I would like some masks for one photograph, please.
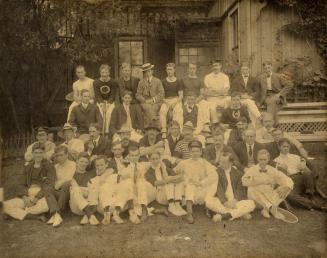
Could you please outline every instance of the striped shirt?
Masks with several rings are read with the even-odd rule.
[[[190,141],[183,139],[177,143],[177,144],[174,151],[174,156],[178,158],[184,159],[188,159],[192,157],[191,156],[190,151],[188,146],[190,142]]]

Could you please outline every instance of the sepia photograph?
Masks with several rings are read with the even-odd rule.
[[[216,258],[223,257],[273,258],[284,257],[327,258],[327,0],[0,0],[0,256],[4,258],[94,258]]]

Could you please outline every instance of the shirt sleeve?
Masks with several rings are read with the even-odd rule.
[[[280,186],[285,186],[291,188],[289,189],[293,189],[293,184],[294,184],[292,179],[283,173],[274,168],[273,167],[274,173],[274,179],[275,183],[279,185]]]

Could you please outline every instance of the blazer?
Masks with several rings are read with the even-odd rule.
[[[72,126],[77,127],[78,132],[81,134],[88,134],[89,125],[92,123],[96,123],[100,126],[102,127],[103,120],[99,109],[97,105],[89,103],[86,109],[80,104],[72,109],[72,111],[68,121]]]
[[[205,159],[213,165],[216,166],[218,165],[216,161],[217,155],[216,151],[215,144],[211,144],[203,150],[203,158]],[[233,162],[233,164],[240,169],[242,166],[240,162],[239,161],[238,157],[235,153],[233,149],[229,146],[225,145],[223,145],[222,151],[232,152]]]
[[[32,183],[32,174],[34,165],[34,161],[32,161],[22,170],[12,177],[8,181],[5,186],[5,199],[9,200],[16,197],[21,197],[28,194],[28,190]],[[55,167],[48,160],[44,159],[41,163],[41,166],[39,176],[39,185],[41,189],[35,197],[39,199],[45,196],[49,192],[53,191],[56,178],[56,174]]]
[[[234,196],[235,199],[239,201],[247,199],[247,188],[243,186],[242,182],[242,178],[243,174],[240,170],[233,166],[231,168],[230,174],[230,178]],[[221,202],[221,203],[225,203],[227,200],[226,195],[225,195],[228,184],[228,183],[224,169],[222,167],[218,166],[217,168],[218,180],[216,195]]]
[[[121,104],[122,105],[117,105],[113,110],[111,116],[109,130],[112,136],[113,135],[120,129],[122,125],[126,123],[127,119],[127,114],[125,109],[123,105]],[[135,105],[130,105],[129,110],[132,123],[132,128],[135,129],[144,130],[144,121],[141,109],[140,109],[139,105],[133,104]]]
[[[249,75],[247,83],[247,85],[246,86],[243,78],[241,74],[240,73],[235,76],[231,83],[231,93],[237,92],[242,93],[246,93],[251,96],[252,96],[255,101],[258,101],[258,85],[257,81],[254,76]]]
[[[277,143],[275,141],[265,144],[266,147],[270,154],[270,160],[273,160],[279,156],[280,154],[278,143]],[[301,156],[298,150],[294,144],[292,143],[291,142],[290,148],[290,152],[291,154],[295,154]]]
[[[248,166],[248,154],[246,145],[245,140],[234,145],[233,148],[236,154],[237,155],[242,166],[242,170],[246,167]],[[253,156],[255,164],[257,163],[257,155],[258,151],[265,148],[265,145],[255,142],[254,145],[252,152],[253,150]]]
[[[111,154],[111,145],[110,141],[105,138],[106,137],[100,136],[99,140],[97,144],[93,149],[91,153],[91,156],[96,155],[101,155],[110,156]],[[86,148],[87,150],[87,145]]]
[[[272,90],[277,94],[278,92],[281,96],[281,102],[283,106],[287,103],[286,100],[286,96],[290,91],[293,87],[293,83],[290,81],[285,79],[278,74],[274,73],[272,73],[271,78],[271,82]],[[267,96],[267,75],[266,73],[262,73],[257,77],[259,93],[259,97],[258,101],[260,105],[263,105],[265,100]]]
[[[155,77],[152,77],[151,83],[149,85],[146,79],[143,79],[139,82],[136,95],[136,99],[141,103],[143,103],[148,99],[154,99],[156,104],[157,104],[161,105],[163,101],[165,95],[163,86],[161,80]]]

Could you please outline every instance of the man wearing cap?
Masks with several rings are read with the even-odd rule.
[[[170,154],[171,155],[172,155],[178,142],[182,139],[182,137],[179,123],[177,121],[173,120],[169,129],[168,134],[166,139],[167,141]]]
[[[181,126],[187,122],[191,122],[195,128],[194,135],[199,135],[200,134],[202,130],[204,125],[208,122],[205,118],[209,116],[205,114],[204,113],[205,109],[201,108],[200,108],[198,104],[196,104],[196,96],[195,92],[189,91],[186,96],[186,100],[184,104],[182,105],[178,105],[174,108],[173,113],[173,120],[177,121],[180,125],[182,131],[183,127]]]
[[[109,129],[111,114],[114,108],[119,102],[119,86],[117,81],[110,77],[110,73],[111,67],[107,64],[102,64],[99,69],[100,73],[100,78],[94,81],[95,101],[99,108],[104,121],[105,121],[104,126],[105,133],[109,133]]]
[[[131,105],[138,104],[136,97],[137,90],[140,79],[136,77],[132,76],[132,72],[131,65],[127,63],[122,63],[121,66],[121,76],[119,80],[118,79],[119,88],[120,98],[123,99],[124,92],[127,91],[132,92],[132,98]]]
[[[241,101],[242,105],[245,105],[248,109],[250,117],[254,125],[261,116],[260,112],[256,104],[258,101],[258,90],[259,92],[257,80],[252,76],[250,74],[250,69],[247,63],[242,63],[240,69],[240,73],[237,74],[231,83],[231,94],[236,93],[241,95]]]
[[[69,123],[65,123],[63,127],[58,133],[58,135],[59,137],[64,139],[65,141],[60,145],[63,145],[67,147],[68,148],[69,158],[72,160],[76,160],[77,157],[79,153],[84,151],[84,142],[81,140],[77,138],[74,138],[74,129]]]
[[[237,93],[233,93],[231,97],[231,101],[229,107],[226,108],[222,110],[222,115],[221,120],[220,122],[224,124],[229,124],[230,129],[234,129],[236,128],[236,124],[239,120],[241,117],[245,117],[247,119],[247,123],[251,122],[250,118],[249,113],[246,107],[241,105],[241,98],[239,94]]]
[[[192,208],[194,204],[205,204],[206,200],[210,197],[214,196],[217,188],[218,178],[215,167],[201,157],[202,153],[202,143],[196,140],[189,142],[190,158],[185,160],[180,161],[174,169],[177,174],[180,174],[184,176],[185,194],[184,192],[186,202],[187,212],[187,218],[188,223],[194,223],[193,212]]]
[[[212,66],[212,72],[205,76],[204,81],[205,88],[203,94],[208,102],[209,102],[211,115],[211,119],[214,119],[217,106],[220,106],[224,108],[227,107],[230,101],[230,96],[228,96],[230,87],[229,77],[221,71],[222,65],[220,60],[214,60],[211,62]]]
[[[37,141],[28,146],[24,156],[25,157],[25,161],[28,162],[32,161],[33,157],[32,149],[34,145],[38,143],[42,145],[44,148],[44,154],[46,159],[51,160],[52,157],[54,153],[55,145],[54,143],[48,140],[48,128],[46,127],[37,127],[35,131],[36,135],[36,139]]]
[[[130,127],[132,131],[135,136],[132,138],[138,138],[138,141],[142,137],[141,134],[144,129],[144,121],[142,113],[140,109],[136,108],[138,105],[130,105],[134,94],[130,91],[126,91],[122,93],[122,104],[115,107],[112,113],[111,118],[109,131],[112,136],[117,133],[117,132],[121,127],[124,124],[129,127]]]
[[[62,222],[62,219],[59,213],[60,209],[54,194],[54,187],[56,176],[55,168],[45,157],[44,145],[40,143],[35,143],[32,148],[33,161],[28,164],[21,173],[17,175],[11,183],[8,183],[8,192],[4,192],[8,195],[4,203],[4,213],[16,219],[21,220],[28,218],[39,218],[37,215],[45,213],[49,211],[52,218],[47,222],[57,228]]]
[[[163,79],[162,78],[162,82],[165,94],[165,97],[161,106],[160,111],[160,123],[162,130],[162,132],[166,134],[167,132],[167,115],[169,110],[173,110],[177,104],[181,104],[182,103],[183,95],[183,90],[182,86],[181,81],[176,78],[175,73],[175,64],[173,63],[168,63],[166,66],[167,77]]]
[[[87,144],[87,151],[90,157],[92,162],[96,156],[100,155],[104,155],[107,156],[111,155],[110,146],[110,142],[105,137],[101,135],[100,130],[100,128],[98,124],[90,124],[89,129],[90,140]]]
[[[116,135],[113,136],[113,138],[112,142],[115,142],[120,141],[123,149],[123,158],[126,158],[128,154],[128,147],[132,144],[138,144],[138,142],[134,141],[132,138],[132,133],[131,129],[127,125],[123,124],[119,130],[118,130]]]
[[[84,134],[88,134],[89,125],[92,123],[98,123],[101,127],[103,120],[100,111],[97,105],[90,103],[90,92],[87,90],[82,90],[81,93],[81,98],[82,96],[81,102],[78,106],[74,107],[70,116],[68,123],[73,126],[77,128],[77,133],[81,135]]]
[[[153,67],[155,66],[149,63],[145,63],[147,64],[142,65],[142,69],[144,77],[139,83],[136,95],[136,99],[140,102],[145,116],[145,123],[148,123],[154,119],[157,119],[159,114],[159,110],[163,101],[165,94],[164,89],[160,80],[153,76]]]
[[[173,153],[173,156],[180,159],[188,159],[192,156],[191,155],[189,147],[189,143],[193,140],[194,140],[194,127],[192,123],[193,122],[187,121],[183,126],[183,139],[181,140],[177,143]]]
[[[293,83],[290,79],[273,72],[272,69],[272,62],[268,61],[263,64],[264,69],[264,73],[258,76],[257,80],[259,88],[259,97],[258,101],[260,106],[265,105],[267,106],[267,112],[272,114],[276,125],[278,122],[278,111],[287,103],[286,98],[287,94],[290,92],[293,87]]]
[[[161,132],[159,127],[155,124],[157,123],[152,123],[147,126],[145,136],[141,139],[140,140],[140,150],[141,156],[146,156],[153,152],[157,147],[162,147],[164,146],[164,142],[161,136],[160,132]]]
[[[69,108],[67,119],[68,122],[72,109],[76,106],[81,102],[81,92],[84,88],[90,92],[90,102],[93,103],[94,101],[94,91],[93,84],[94,80],[86,76],[86,74],[85,67],[82,65],[78,65],[76,68],[76,75],[78,79],[78,80],[73,83],[73,101]]]

